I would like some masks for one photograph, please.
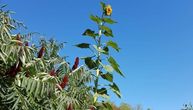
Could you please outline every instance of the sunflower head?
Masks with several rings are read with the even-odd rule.
[[[110,16],[112,14],[112,10],[111,5],[107,5],[105,8],[105,15]]]

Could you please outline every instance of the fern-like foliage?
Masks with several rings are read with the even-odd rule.
[[[27,39],[25,34],[13,34],[14,30],[18,29],[18,27],[23,26],[22,23],[15,21],[17,20],[12,19],[10,15],[11,11],[4,11],[2,6],[0,10],[0,110],[64,110],[70,107],[76,110],[81,110],[88,109],[91,104],[92,100],[92,95],[89,91],[92,89],[87,85],[92,79],[90,72],[85,69],[84,66],[80,66],[72,70],[69,64],[66,62],[65,57],[61,57],[58,53],[63,47],[63,43],[59,44],[54,39],[48,40],[41,39],[39,43],[33,44]],[[27,37],[32,36],[30,33]]]

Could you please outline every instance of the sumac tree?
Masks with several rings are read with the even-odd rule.
[[[22,34],[18,32],[18,27],[23,27],[22,23],[19,22],[11,18],[11,11],[4,10],[3,6],[0,10],[0,110],[12,110],[10,109],[19,110],[63,110],[69,108],[76,110],[77,109],[88,109],[92,98],[90,91],[90,87],[86,85],[91,81],[91,75],[89,71],[85,70],[85,67],[79,66],[76,60],[75,65],[72,70],[70,66],[66,61],[65,58],[58,55],[59,51],[63,48],[63,43],[58,43],[52,39],[48,40],[40,39],[38,43],[33,44],[28,38],[33,36],[33,34]],[[12,32],[17,32],[20,34],[15,34]]]

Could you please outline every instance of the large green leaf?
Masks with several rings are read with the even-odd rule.
[[[112,91],[120,98],[121,98],[121,96],[119,88],[114,82],[113,84],[109,85]]]
[[[118,67],[119,67],[119,65],[116,61],[111,55],[108,59],[109,63],[114,65]]]
[[[92,69],[96,67],[96,65],[95,61],[92,60],[92,57],[86,57],[85,59],[85,63],[89,69]]]
[[[107,23],[111,24],[118,23],[110,18],[103,18],[103,21]]]
[[[86,29],[84,33],[81,35],[85,36],[89,36],[95,38],[96,34],[95,36],[95,32],[90,29]]]
[[[104,54],[109,55],[109,50],[108,46],[104,46],[106,47],[103,47],[104,52],[105,50]]]
[[[113,110],[112,105],[111,107],[111,103],[110,105],[107,101],[107,103],[102,103],[105,108],[107,108],[107,110]]]
[[[103,94],[107,95],[107,89],[105,88],[100,88],[102,89],[98,89],[97,92],[99,94],[103,95]]]
[[[118,64],[114,58],[110,56],[108,59],[108,61],[116,72],[120,74],[122,76],[124,76],[120,69],[119,70],[119,65]]]
[[[75,47],[84,48],[89,48],[90,44],[86,43],[81,43],[74,46],[77,46]]]
[[[110,41],[107,42],[106,45],[111,47],[114,48],[118,53],[120,49],[117,44],[117,43],[110,40]]]
[[[101,18],[100,18],[97,16],[90,15],[90,19],[98,24],[100,24],[102,22]]]
[[[100,30],[101,28],[103,30],[103,34],[108,37],[113,37],[113,33],[111,29],[109,27],[105,26],[100,26]]]
[[[105,73],[107,74],[102,74],[101,77],[106,80],[110,82],[113,82],[113,75],[109,73]]]

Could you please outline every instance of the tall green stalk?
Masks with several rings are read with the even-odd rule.
[[[95,87],[93,88],[95,88],[94,92],[95,96],[97,94],[99,79],[99,73],[101,70],[100,69],[100,65],[97,65],[96,76],[96,78],[94,82],[95,82]],[[102,30],[101,30],[99,25],[98,39],[97,41],[96,39],[97,43],[97,48],[100,49],[101,49],[101,42]],[[95,61],[98,61],[98,64],[101,59],[101,53],[99,50],[97,53],[97,60]],[[97,95],[94,99],[94,105],[95,105],[98,99],[98,97]],[[100,23],[101,27],[103,23]]]
[[[104,24],[112,24],[116,23],[115,21],[111,19],[112,9],[110,5],[106,5],[105,3],[101,2],[102,10],[102,17],[91,15],[90,18],[93,21],[97,24],[98,28],[97,32],[96,32],[91,29],[86,29],[84,33],[83,32],[83,36],[87,36],[91,38],[95,41],[95,44],[91,45],[90,43],[82,43],[75,45],[78,47],[84,49],[89,49],[94,55],[89,56],[83,58],[87,67],[89,71],[91,71],[94,77],[93,94],[93,104],[97,109],[101,108],[98,106],[101,104],[108,108],[110,110],[112,109],[109,104],[104,101],[109,98],[108,90],[112,90],[118,97],[121,97],[119,87],[114,83],[113,78],[113,73],[115,72],[123,76],[118,64],[115,59],[111,56],[110,55],[110,47],[119,52],[120,48],[118,47],[117,43],[111,40],[104,42],[102,40],[103,37],[108,37],[109,39],[113,37],[114,37],[112,30],[106,25]],[[109,82],[109,84],[100,84],[98,81],[102,79],[105,80]],[[103,100],[102,103],[99,103],[99,97]],[[108,64],[104,64],[104,62],[108,62]]]

